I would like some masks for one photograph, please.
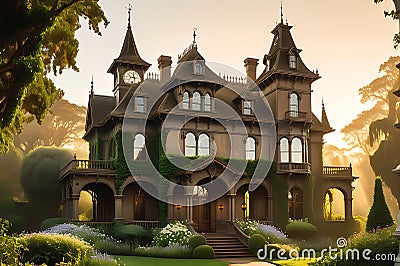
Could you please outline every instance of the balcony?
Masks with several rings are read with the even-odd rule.
[[[62,179],[69,173],[108,173],[113,174],[115,173],[115,169],[114,169],[111,161],[101,160],[80,160],[74,159],[68,163],[65,167],[61,169],[59,177]]]
[[[307,120],[307,112],[305,112],[289,110],[285,114],[285,118],[286,120],[295,121],[303,122]]]
[[[310,164],[308,163],[279,163],[278,166],[278,172],[285,173],[309,173],[310,171]]]
[[[337,178],[343,178],[347,179],[349,178],[354,179],[357,177],[353,177],[352,168],[351,163],[350,166],[346,167],[327,166],[323,166],[323,177],[330,178],[336,177]]]

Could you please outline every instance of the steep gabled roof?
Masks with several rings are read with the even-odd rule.
[[[108,73],[112,73],[115,69],[120,63],[125,64],[131,64],[138,65],[143,67],[147,70],[151,65],[142,59],[139,54],[138,50],[136,46],[134,38],[130,24],[129,23],[127,30],[122,48],[119,56],[115,59],[114,60],[112,64],[108,70]]]
[[[313,72],[309,70],[301,59],[300,54],[302,50],[297,48],[294,41],[290,31],[292,27],[286,24],[284,24],[282,20],[272,31],[271,33],[275,35],[269,52],[264,58],[264,63],[266,67],[261,75],[257,78],[257,84],[259,84],[274,74],[278,73],[283,74],[291,75],[301,77],[308,78],[314,81],[320,78],[318,74]],[[290,53],[296,55],[297,61],[297,65],[295,69],[291,69],[289,66],[289,57]]]

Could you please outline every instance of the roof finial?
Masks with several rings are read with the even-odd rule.
[[[325,109],[324,104],[324,99],[322,95],[322,109]]]
[[[284,20],[282,19],[284,18],[283,15],[283,5],[281,0],[281,23],[282,25]]]
[[[129,3],[127,8],[126,8],[128,11],[128,27],[131,27],[131,17],[132,5]]]
[[[93,96],[94,92],[94,83],[93,76],[92,74],[91,85],[91,90],[90,92]]]
[[[196,34],[197,28],[193,28],[193,44],[196,44],[196,37],[197,35]]]

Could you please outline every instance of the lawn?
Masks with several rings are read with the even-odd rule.
[[[115,256],[118,258],[127,266],[155,266],[159,265],[166,266],[182,266],[186,265],[195,266],[227,266],[229,263],[220,262],[215,260],[195,259],[177,259],[157,258],[147,257],[125,256]]]

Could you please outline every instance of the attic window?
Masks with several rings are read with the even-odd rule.
[[[196,62],[195,65],[194,73],[197,75],[203,75],[203,66],[201,62]]]
[[[136,106],[135,111],[140,112],[145,112],[146,110],[145,98],[142,96],[136,96]]]
[[[297,57],[295,53],[293,53],[289,55],[289,68],[292,69],[296,69],[297,67]]]

